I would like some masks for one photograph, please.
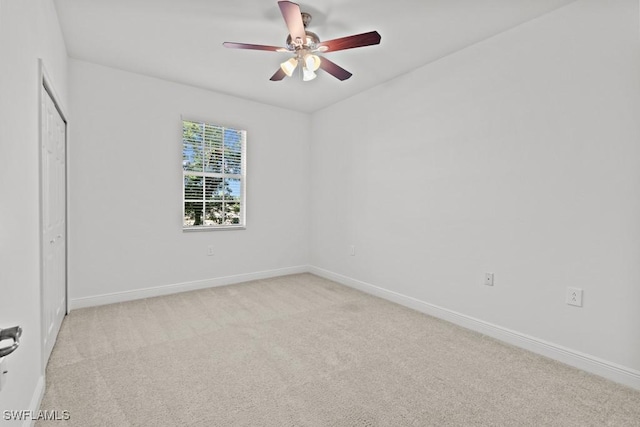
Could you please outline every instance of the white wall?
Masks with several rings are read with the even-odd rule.
[[[463,50],[312,115],[312,203],[311,264],[338,277],[408,297],[528,336],[630,370],[640,370],[640,261],[640,68],[637,0],[582,0]],[[581,309],[564,304],[568,285],[584,289],[584,305]],[[483,286],[483,272],[495,272],[495,287]],[[356,245],[356,257],[347,253],[350,244]]]
[[[163,293],[158,287],[168,286],[167,292],[229,282],[257,277],[291,272],[308,263],[309,174],[308,169],[310,140],[306,137],[310,124],[309,116],[207,91],[71,59],[70,63],[71,135],[70,207],[69,288],[72,307],[83,306]],[[181,114],[187,119],[197,119],[247,130],[247,230],[182,232],[182,191]],[[207,256],[207,245],[215,245],[214,257]]]
[[[53,3],[49,0],[26,0],[20,1],[0,0],[0,269],[0,328],[20,324],[24,331],[20,347],[7,358],[9,371],[7,386],[0,393],[0,411],[7,409],[20,410],[37,409],[42,390],[41,349],[39,231],[39,92],[40,88],[38,58],[42,58],[62,103],[66,106],[67,76],[67,56]]]

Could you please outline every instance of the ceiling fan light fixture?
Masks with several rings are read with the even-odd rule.
[[[294,57],[284,62],[280,65],[281,68],[288,77],[291,77],[298,64],[298,60]]]
[[[315,71],[319,69],[321,59],[317,55],[311,54],[306,54],[304,57],[304,63],[306,68],[312,71]]]
[[[317,76],[315,72],[305,67],[303,67],[303,81],[310,81],[316,78]]]

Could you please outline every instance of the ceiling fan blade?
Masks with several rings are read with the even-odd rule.
[[[279,1],[278,4],[291,36],[293,43],[298,38],[304,42],[306,37],[306,34],[303,22],[299,5],[289,1]]]
[[[269,51],[286,52],[290,52],[286,48],[282,47],[275,46],[261,45],[241,43],[231,42],[223,42],[223,46],[228,48],[243,49],[258,50]]]
[[[352,73],[344,69],[326,58],[322,57],[320,63],[320,68],[342,81],[346,80],[352,76]]]
[[[280,68],[279,68],[270,79],[272,81],[280,81],[286,77],[286,75],[284,71]]]
[[[376,31],[372,31],[365,33],[359,34],[331,40],[322,42],[318,44],[318,49],[324,52],[344,50],[347,49],[379,44],[381,40],[380,34]],[[328,49],[322,49],[323,46]]]

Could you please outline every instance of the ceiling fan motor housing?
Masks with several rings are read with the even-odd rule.
[[[286,40],[286,45],[289,50],[294,51],[302,49],[315,50],[320,41],[319,37],[314,33],[310,31],[305,30],[306,35],[305,40],[296,40],[295,43],[290,34]]]

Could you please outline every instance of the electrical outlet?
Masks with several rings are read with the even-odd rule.
[[[579,288],[569,287],[567,289],[566,302],[567,304],[575,306],[582,307],[583,291],[583,290]]]
[[[207,255],[210,256],[214,256],[214,247],[213,245],[209,245],[207,248]]]
[[[485,273],[484,278],[484,284],[488,286],[493,286],[494,284],[494,273]]]

